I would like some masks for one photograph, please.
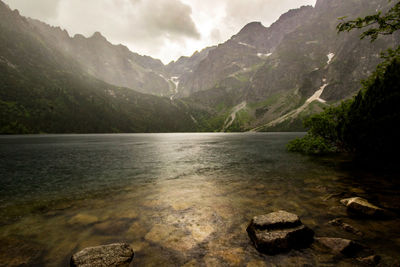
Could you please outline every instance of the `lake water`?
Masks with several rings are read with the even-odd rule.
[[[314,244],[311,248],[275,256],[260,255],[252,246],[245,230],[248,223],[253,216],[283,209],[298,214],[304,223],[315,231],[317,236],[343,237],[359,241],[381,255],[385,265],[398,264],[400,257],[400,219],[362,220],[348,217],[339,200],[345,197],[360,196],[382,206],[398,211],[400,206],[398,173],[367,172],[363,166],[356,168],[344,160],[336,158],[315,158],[287,152],[285,146],[288,141],[303,134],[293,133],[247,133],[243,134],[151,134],[0,136],[0,266],[68,266],[71,254],[85,247],[122,241],[131,244],[135,251],[134,263],[138,266],[227,266],[299,266],[307,265],[344,266],[357,264],[354,260],[333,255]],[[327,223],[334,218],[340,218],[361,230],[364,236],[356,236]]]

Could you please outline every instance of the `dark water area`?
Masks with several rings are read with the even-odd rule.
[[[370,220],[349,217],[345,209],[339,202],[342,198],[354,196],[363,197],[398,214],[400,209],[399,172],[372,170],[366,166],[352,164],[343,157],[327,157],[317,158],[286,152],[286,143],[302,133],[267,133],[211,134],[148,134],[0,136],[0,266],[68,266],[70,256],[84,247],[119,242],[129,242],[136,252],[134,262],[136,266],[329,266],[353,266],[359,264],[353,259],[334,255],[314,244],[309,248],[275,256],[266,256],[258,253],[251,244],[245,229],[253,216],[283,209],[298,214],[304,223],[315,231],[316,236],[342,237],[355,240],[369,247],[382,257],[383,265],[395,265],[400,263],[400,221],[397,216],[384,220]],[[361,230],[364,236],[353,235],[327,223],[337,217]]]

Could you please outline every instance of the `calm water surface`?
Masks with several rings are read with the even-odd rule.
[[[261,256],[251,245],[245,229],[252,216],[283,209],[297,213],[305,224],[312,228],[318,236],[344,237],[356,240],[370,247],[382,256],[384,264],[393,265],[400,263],[400,219],[378,221],[349,218],[339,202],[341,198],[352,196],[365,197],[377,204],[398,211],[400,206],[398,173],[371,173],[362,167],[350,169],[346,161],[332,158],[314,158],[286,152],[285,143],[302,134],[288,133],[248,133],[242,134],[159,134],[6,136],[0,138],[0,266],[68,266],[70,255],[84,247],[122,241],[131,244],[136,253],[134,263],[138,266],[250,266],[301,266],[305,265],[344,266],[357,264],[354,260],[332,255],[315,245],[308,249],[275,256]],[[364,237],[356,236],[326,223],[338,217],[362,230]]]

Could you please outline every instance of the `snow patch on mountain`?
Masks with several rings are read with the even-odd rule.
[[[330,64],[335,55],[334,53],[330,53],[328,54],[327,55],[328,59],[327,64]]]
[[[252,48],[257,48],[255,46],[245,43],[241,42],[238,42],[238,44]]]
[[[175,76],[173,78],[172,76],[170,80],[174,85],[175,83],[175,93],[176,93],[178,92],[179,82],[180,84],[179,77]]]
[[[236,114],[241,110],[245,108],[247,106],[247,102],[245,101],[242,102],[233,108],[231,113],[227,118],[224,123],[224,125],[222,131],[223,132],[225,132],[232,124],[236,118]]]
[[[300,113],[306,109],[312,102],[317,101],[321,102],[322,103],[326,103],[326,101],[320,98],[324,90],[328,85],[328,83],[326,83],[326,79],[323,79],[324,84],[309,98],[308,98],[302,106],[294,110],[293,110],[286,114],[266,124],[253,129],[250,131],[257,131],[265,127],[272,127],[289,119],[297,117]]]
[[[271,56],[273,54],[271,53],[265,53],[267,54],[261,53],[257,53],[257,56],[262,59],[265,59]]]

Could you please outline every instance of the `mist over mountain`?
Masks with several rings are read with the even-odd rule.
[[[400,39],[398,34],[380,39],[373,43],[359,38],[360,31],[338,34],[336,28],[340,17],[356,18],[386,8],[391,4],[386,1],[360,1],[352,0],[346,1],[318,0],[315,7],[303,7],[289,12],[281,16],[279,20],[267,28],[258,23],[251,23],[225,43],[208,53],[207,57],[193,68],[193,72],[182,74],[178,90],[181,95],[188,96],[196,103],[202,103],[212,109],[216,116],[221,116],[220,130],[244,131],[249,130],[303,130],[301,120],[306,116],[320,111],[325,107],[351,97],[359,90],[361,80],[367,78],[374,70],[377,64],[381,62],[380,53],[389,47],[397,46]]]
[[[42,34],[31,20],[21,17],[17,11],[12,11],[0,1],[0,126],[0,133],[92,133],[115,132],[152,132],[193,131],[197,129],[193,121],[187,113],[186,107],[176,102],[172,104],[169,99],[139,93],[131,89],[111,85],[97,78],[84,68],[81,63],[59,48],[57,40],[50,42]],[[98,38],[101,43],[106,42],[99,35],[95,35],[92,39]],[[56,29],[60,33],[69,38],[66,33]],[[82,42],[94,42],[98,40],[86,40]]]
[[[112,45],[100,32],[95,32],[91,37],[87,38],[82,35],[78,34],[71,38],[66,31],[56,28],[50,26],[37,20],[29,19],[29,23],[33,25],[45,42],[53,46],[63,53],[71,57],[81,64],[82,68],[90,74],[108,83],[123,87],[131,88],[139,92],[157,95],[169,95],[171,92],[170,83],[165,77],[164,66],[161,61],[152,58],[148,56],[142,56],[136,53],[131,52],[126,46],[120,45]]]
[[[340,17],[355,18],[386,7],[390,4],[385,0],[318,0],[315,7],[306,6],[287,12],[268,28],[257,22],[251,22],[224,43],[195,52],[191,57],[182,57],[166,66],[159,60],[132,52],[125,46],[112,44],[98,31],[88,38],[78,34],[72,37],[64,30],[33,19],[23,17],[0,1],[0,56],[1,80],[0,105],[2,117],[0,127],[1,133],[50,132],[136,132],[169,131],[248,131],[302,130],[301,119],[326,107],[353,96],[360,87],[360,80],[369,76],[380,61],[380,52],[399,43],[399,35],[388,36],[373,43],[359,39],[360,31],[337,35],[336,28]]]

